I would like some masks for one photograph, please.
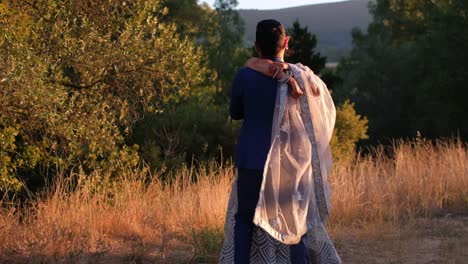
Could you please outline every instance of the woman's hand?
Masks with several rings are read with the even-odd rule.
[[[262,59],[254,57],[248,60],[245,64],[245,66],[261,73],[267,76],[272,77],[278,80],[282,78],[284,75],[284,71],[290,69],[290,67],[288,63],[280,62],[276,62],[266,59]]]
[[[270,60],[257,58],[253,57],[246,62],[245,66],[261,73],[267,76],[272,77],[278,80],[282,79],[286,74],[285,70],[290,70],[290,64],[283,62],[274,62]],[[300,97],[303,93],[300,87],[295,79],[292,76],[288,82],[289,91],[290,95],[296,98]]]
[[[288,83],[289,91],[290,95],[294,98],[296,99],[303,95],[303,93],[301,89],[296,80],[292,77],[291,77]]]
[[[283,70],[288,70],[290,69],[290,65],[288,63],[280,62],[272,62],[271,64],[270,62],[268,69],[268,73],[274,78],[278,79],[282,78],[278,76],[280,72],[285,71]]]

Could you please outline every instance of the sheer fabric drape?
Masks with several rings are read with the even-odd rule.
[[[327,177],[332,164],[329,146],[335,120],[335,107],[325,84],[306,67],[300,65],[291,65],[292,72],[305,94],[298,100],[284,94],[288,87],[279,87],[279,94],[274,114],[272,134],[272,145],[264,169],[264,178],[254,219],[254,223],[262,228],[277,240],[285,244],[297,244],[302,236],[307,232],[308,227],[312,227],[325,220],[328,214],[329,202],[329,193]]]

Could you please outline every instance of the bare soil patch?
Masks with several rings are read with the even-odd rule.
[[[424,219],[419,219],[404,227],[398,228],[394,227],[388,228],[382,226],[382,230],[375,232],[375,230],[368,233],[364,230],[349,230],[334,234],[334,241],[344,263],[390,263],[394,264],[399,263],[412,263],[416,264],[437,263],[468,263],[468,217],[442,217],[444,218]]]

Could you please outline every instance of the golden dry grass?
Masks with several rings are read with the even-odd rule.
[[[382,148],[374,149],[374,154],[361,158],[350,164],[335,166],[330,180],[332,191],[332,206],[331,225],[388,222],[396,223],[409,217],[417,217],[440,213],[446,210],[454,212],[461,212],[468,209],[468,150],[461,143],[452,141],[441,141],[434,145],[424,142],[396,142],[391,149],[392,158],[387,157]]]
[[[206,170],[194,171],[186,169],[181,171],[173,184],[165,186],[156,176],[150,176],[146,171],[136,174],[130,174],[119,181],[110,183],[99,172],[92,175],[76,174],[70,180],[58,179],[42,196],[32,199],[28,208],[19,210],[4,200],[0,212],[0,263],[56,263],[60,262],[93,263],[142,263],[175,262],[174,258],[190,260],[204,252],[204,248],[219,248],[226,207],[234,172],[233,167],[212,166]],[[369,224],[379,226],[384,223],[399,224],[412,218],[428,216],[445,212],[468,212],[468,149],[460,143],[443,141],[435,145],[423,142],[395,143],[392,150],[393,158],[386,157],[381,149],[374,150],[374,155],[360,158],[350,164],[336,164],[330,179],[332,191],[332,210],[329,226],[333,233],[339,233],[343,227],[359,227]]]

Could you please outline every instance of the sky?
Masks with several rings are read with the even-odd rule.
[[[239,9],[278,9],[282,8],[299,6],[306,5],[324,3],[339,2],[344,0],[238,0],[239,5],[236,7]],[[206,2],[213,6],[215,0],[203,0],[199,2]]]

